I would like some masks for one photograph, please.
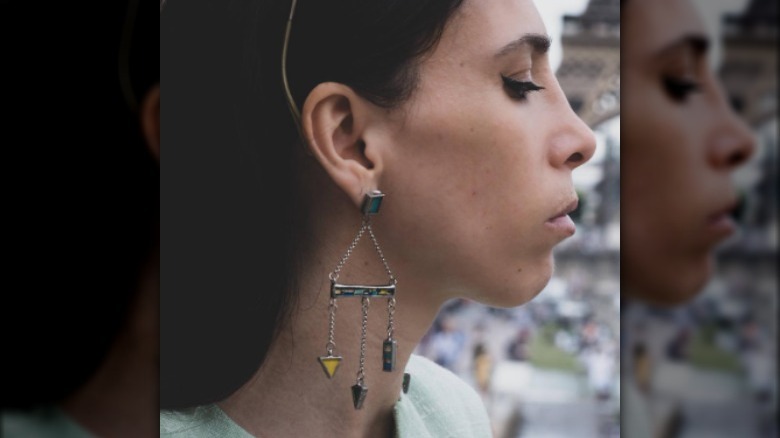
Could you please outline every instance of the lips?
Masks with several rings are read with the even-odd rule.
[[[575,198],[567,204],[553,216],[548,219],[548,221],[552,221],[558,218],[566,216],[573,211],[577,209],[579,200]]]
[[[576,209],[578,205],[578,200],[576,197],[570,201],[556,213],[544,222],[547,227],[564,238],[573,235],[576,230],[575,224],[568,215],[570,213]]]
[[[722,208],[708,216],[708,222],[719,219],[723,216],[727,216],[731,217],[738,206],[738,202],[735,200],[728,203]]]
[[[734,233],[737,227],[735,222],[732,216],[738,205],[736,200],[728,203],[723,207],[706,217],[706,230],[712,237],[718,240]]]

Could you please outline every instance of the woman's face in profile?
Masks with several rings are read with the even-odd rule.
[[[388,147],[380,186],[389,196],[378,225],[397,260],[416,276],[430,282],[431,290],[445,291],[449,296],[464,296],[492,305],[513,306],[527,302],[547,284],[552,272],[552,248],[575,231],[572,221],[564,215],[577,206],[571,171],[591,158],[596,144],[591,130],[572,112],[547,59],[548,41],[544,24],[531,0],[482,0],[465,2],[450,20],[438,45],[420,64],[419,85],[409,102],[388,117]]]
[[[622,86],[625,91],[622,98],[622,129],[621,196],[629,201],[623,203],[621,221],[625,240],[621,250],[623,265],[622,277],[629,285],[629,292],[644,300],[664,304],[674,304],[684,301],[700,290],[711,275],[711,254],[716,244],[734,232],[735,226],[729,214],[736,206],[738,198],[731,177],[732,171],[753,152],[752,136],[731,110],[716,78],[708,66],[707,51],[708,39],[705,28],[692,4],[683,0],[629,1],[622,7]]]

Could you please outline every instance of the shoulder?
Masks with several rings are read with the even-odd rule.
[[[479,398],[478,393],[459,377],[451,371],[422,356],[412,354],[406,368],[406,372],[410,374],[414,382],[414,387],[410,385],[410,394],[420,395],[418,396],[429,395],[443,391],[449,393],[458,393],[472,398]],[[412,387],[416,391],[411,391]]]
[[[396,406],[396,419],[400,438],[425,436],[438,437],[442,436],[451,437],[485,438],[493,436],[490,423],[483,401],[477,392],[452,372],[421,356],[412,355],[405,370],[411,377],[408,394],[404,394]]]
[[[177,410],[162,410],[160,416],[160,437],[247,437],[252,436],[235,424],[215,403],[201,406]]]
[[[4,411],[0,417],[1,428],[0,436],[11,438],[18,437],[30,437],[87,438],[93,436],[73,421],[63,412],[55,406],[43,406],[29,411],[16,411],[12,410]]]

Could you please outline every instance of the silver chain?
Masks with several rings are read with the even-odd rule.
[[[397,284],[397,280],[394,275],[390,268],[382,251],[375,236],[371,226],[371,223],[367,221],[366,225],[368,229],[370,237],[376,250],[379,255],[382,262],[385,268],[386,272],[393,284]]]
[[[388,301],[388,321],[387,336],[388,340],[393,340],[394,330],[394,317],[396,300],[395,297],[391,297]]]
[[[366,216],[359,231],[338,263],[334,271],[329,274],[329,278],[334,282],[337,280],[347,260],[352,254],[367,229],[371,240],[376,251],[379,256],[382,263],[389,278],[393,284],[397,284],[397,280],[389,266],[371,226],[370,219]]]
[[[333,356],[333,351],[335,348],[334,334],[335,322],[335,314],[337,306],[336,299],[331,297],[329,305],[329,319],[328,338],[328,342],[326,346],[328,356]]]
[[[357,375],[357,383],[362,386],[364,382],[365,374],[366,339],[367,335],[368,309],[369,310],[370,301],[368,296],[363,296],[362,301],[362,317],[361,332],[360,355],[359,369]]]
[[[367,223],[368,222],[364,221],[358,233],[351,243],[344,255],[340,259],[334,271],[329,274],[329,278],[335,282],[339,278],[340,272],[347,260],[351,255],[365,231],[367,227]]]

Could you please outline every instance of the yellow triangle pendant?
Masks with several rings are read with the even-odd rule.
[[[332,379],[336,372],[340,364],[342,357],[338,356],[322,356],[317,358],[328,378]]]

